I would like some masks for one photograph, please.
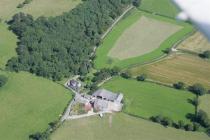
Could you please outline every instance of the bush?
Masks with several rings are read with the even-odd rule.
[[[173,121],[169,118],[168,117],[164,117],[161,122],[162,125],[167,126],[172,126]]]
[[[141,3],[141,0],[133,0],[133,5],[137,7],[139,7]]]
[[[179,121],[178,122],[178,127],[179,129],[183,129],[185,125],[184,123],[185,122],[181,120]]]
[[[188,131],[193,131],[194,129],[192,124],[188,124],[186,125],[185,126],[185,130]]]
[[[125,73],[121,73],[121,77],[126,78],[124,79],[128,79],[131,78],[131,74],[127,72],[123,72]]]
[[[145,81],[147,77],[147,75],[145,74],[141,74],[143,75],[137,76],[137,80],[140,81]]]
[[[6,84],[8,80],[7,77],[6,77],[2,75],[0,75],[0,87],[2,87]]]
[[[173,84],[173,87],[177,89],[184,89],[185,85],[186,84],[182,82],[178,82],[178,83]]]
[[[192,102],[193,105],[197,107],[200,103],[199,98],[194,98]]]
[[[203,52],[200,56],[203,58],[208,58],[209,60],[210,56],[210,50]]]
[[[199,110],[196,116],[196,122],[200,124],[201,125],[206,128],[210,127],[210,121],[208,117],[207,113],[202,110]]]
[[[189,87],[189,91],[190,91],[199,96],[201,96],[205,94],[206,94],[206,89],[200,84],[194,84],[194,85]]]
[[[25,6],[23,5],[25,4],[21,3],[19,4],[18,4],[17,8],[23,8]]]
[[[200,127],[200,124],[198,123],[194,123],[194,131],[198,131]]]

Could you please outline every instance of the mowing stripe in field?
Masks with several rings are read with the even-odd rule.
[[[151,61],[157,58],[162,56],[164,54],[163,51],[167,48],[171,47],[177,42],[183,38],[183,37],[191,32],[192,32],[193,28],[192,26],[186,23],[177,22],[174,20],[159,16],[150,14],[136,10],[133,10],[130,15],[126,17],[118,23],[103,41],[101,46],[97,49],[96,54],[95,67],[99,69],[105,67],[110,67],[117,66],[121,68],[125,68],[133,65],[140,64]],[[125,30],[139,20],[142,15],[143,15],[150,18],[154,18],[154,19],[163,21],[183,26],[183,28],[171,36],[163,42],[161,43],[160,47],[149,53],[136,57],[123,60],[115,59],[111,58],[107,56],[110,50],[115,44],[117,40],[122,34]]]

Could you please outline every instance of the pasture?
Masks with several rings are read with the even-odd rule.
[[[81,2],[81,0],[33,0],[30,4],[26,5],[22,8],[17,8],[17,6],[18,4],[23,2],[25,0],[1,0],[0,3],[0,18],[6,20],[10,19],[13,15],[19,12],[22,12],[30,14],[37,18],[37,17],[42,16],[56,16],[62,14],[63,12],[67,12],[73,8]]]
[[[113,116],[105,115],[106,116],[102,118],[96,117],[91,117],[77,120],[69,121],[65,122],[59,129],[52,134],[51,139],[54,140],[69,140],[70,138],[74,140],[170,140],[208,140],[210,139],[206,134],[197,132],[189,132],[172,128],[167,128],[155,123],[150,122],[145,120],[133,117],[130,116],[122,113],[118,113],[120,114],[113,114]]]
[[[191,85],[195,83],[200,83],[206,87],[208,89],[210,89],[210,80],[209,82],[210,76],[210,62],[207,60],[202,59],[196,56],[188,54],[182,54],[180,55],[172,55],[166,59],[160,61],[155,63],[143,66],[140,66],[134,67],[129,70],[132,74],[133,76],[137,76],[143,73],[147,74],[149,79],[162,82],[165,83],[172,84],[181,81],[187,84],[187,85]]]
[[[189,113],[193,113],[194,112],[194,108],[188,101],[189,99],[193,99],[194,95],[189,92],[185,91],[175,90],[175,89],[146,82],[139,82],[136,80],[129,79],[129,80],[118,77],[111,80],[103,85],[103,88],[119,93],[123,93],[125,98],[125,107],[124,112],[134,115],[149,119],[152,116],[161,115],[169,117],[173,120],[175,121],[182,120],[186,122],[190,122],[189,121],[185,116]]]
[[[159,16],[153,15],[143,12],[136,10],[132,10],[130,14],[124,17],[113,29],[105,38],[102,42],[102,44],[98,47],[96,52],[95,67],[98,69],[105,67],[110,67],[117,66],[121,68],[124,68],[138,64],[142,64],[151,61],[164,55],[163,51],[167,48],[171,47],[184,36],[192,31],[194,29],[189,24],[183,23],[178,23],[174,20],[173,20]],[[142,16],[148,19],[148,24],[144,24],[144,20],[141,28],[137,22],[141,22]],[[115,57],[116,56],[121,57],[128,58],[121,60]],[[137,26],[138,26],[138,30],[133,33],[132,32],[136,28],[131,28]],[[128,53],[125,51],[130,49],[132,53]],[[126,41],[127,45],[123,45]],[[140,35],[140,38],[136,37]],[[131,38],[129,40],[125,38]],[[135,56],[130,59],[131,56]],[[138,49],[135,51],[136,47]],[[111,55],[113,57],[108,57]],[[121,50],[121,46],[123,49]],[[131,43],[131,45],[128,44]],[[127,49],[123,50],[125,48]],[[130,32],[129,30],[130,27]]]
[[[210,50],[210,44],[206,38],[199,32],[197,32],[182,42],[178,47],[178,49],[183,50],[189,51],[197,53],[201,53],[207,50]]]
[[[16,56],[16,52],[15,50],[16,46],[17,38],[12,32],[7,29],[9,27],[6,24],[2,23],[0,23],[0,68],[4,69],[5,66],[7,62],[11,57]]]
[[[200,102],[199,109],[200,109],[204,110],[208,115],[210,119],[210,108],[209,110],[210,102],[210,95],[208,94],[200,97],[199,98]]]
[[[6,75],[8,77],[8,81],[6,85],[0,89],[0,133],[0,139],[5,140],[28,140],[28,136],[36,132],[40,132],[45,130],[50,122],[57,120],[64,110],[64,109],[71,98],[71,92],[60,85],[59,85],[49,80],[43,78],[37,77],[28,73],[23,72],[17,73],[13,73],[0,71],[0,74]]]
[[[142,0],[139,9],[147,11],[158,14],[169,17],[174,18],[177,16],[179,10],[176,7],[172,2],[171,0]]]
[[[149,53],[153,51],[159,47],[163,41],[167,39],[170,36],[181,29],[183,27],[174,24],[161,21],[151,18],[143,16],[140,19],[131,26],[124,31],[122,35],[118,38],[116,42],[108,54],[109,57],[114,58],[121,60],[124,60],[130,58],[135,57]],[[152,39],[151,36],[155,36]]]

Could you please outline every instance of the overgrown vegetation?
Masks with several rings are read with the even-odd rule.
[[[18,4],[17,8],[22,8],[26,5],[32,2],[34,0],[26,0],[22,3]]]
[[[10,25],[10,29],[19,37],[20,41],[17,49],[18,57],[14,57],[8,61],[7,69],[14,71],[21,71],[19,70],[28,71],[34,73],[39,76],[50,78],[54,80],[59,80],[72,74],[86,74],[92,66],[90,59],[90,55],[93,51],[93,46],[99,45],[100,41],[100,37],[103,32],[112,24],[113,20],[117,17],[123,12],[124,8],[128,6],[131,2],[131,0],[112,0],[108,1],[100,0],[88,0],[71,11],[60,16],[53,18],[47,18],[41,17],[35,20],[34,20],[32,16],[21,13],[15,15],[9,23]]]
[[[0,87],[3,87],[7,82],[8,78],[6,76],[2,75],[0,75]]]

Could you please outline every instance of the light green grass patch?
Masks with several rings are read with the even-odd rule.
[[[210,118],[210,108],[209,110],[210,102],[210,95],[208,95],[210,94],[199,97],[200,102],[199,109],[201,109],[207,113],[209,118]]]
[[[42,132],[47,128],[49,123],[58,119],[60,114],[63,112],[65,107],[71,98],[71,92],[60,85],[53,82],[43,78],[37,77],[31,74],[23,72],[19,73],[14,73],[4,72],[0,71],[0,74],[4,74],[9,78],[7,83],[4,87],[0,88],[0,139],[5,140],[28,140],[28,136],[36,132]]]
[[[184,27],[174,24],[165,22],[151,18],[143,16],[140,19],[131,26],[124,31],[122,35],[118,38],[116,42],[108,54],[109,57],[114,58],[121,60],[123,60],[143,55],[151,52],[158,48],[164,40],[165,40],[170,36]]]
[[[186,115],[189,113],[194,113],[194,107],[188,101],[189,99],[193,99],[194,95],[191,93],[186,91],[176,90],[175,89],[162,86],[146,82],[139,82],[135,80],[129,80],[118,77],[117,77],[108,82],[103,85],[104,88],[118,93],[123,93],[125,97],[125,112],[131,114],[139,116],[145,118],[149,118],[152,116],[161,115],[169,117],[174,121],[183,120],[188,123],[190,121],[186,119]]]
[[[155,13],[166,16],[173,18],[175,18],[177,15],[179,11],[176,7],[172,2],[171,0],[141,0],[141,4],[139,8],[140,9]]]
[[[95,67],[98,69],[106,67],[110,67],[117,66],[121,68],[126,68],[134,65],[145,64],[143,63],[149,62],[164,55],[163,51],[167,48],[171,47],[177,42],[183,38],[183,37],[191,32],[192,32],[193,28],[192,26],[186,23],[179,23],[174,20],[173,20],[159,16],[148,14],[144,12],[141,12],[137,10],[133,10],[130,15],[126,17],[118,23],[103,41],[101,46],[98,47],[96,52]],[[158,48],[151,52],[140,56],[123,60],[115,59],[108,57],[109,52],[115,44],[116,42],[126,29],[133,25],[134,24],[139,20],[142,15],[147,16],[145,17],[153,18],[157,20],[164,21],[170,23],[176,24],[180,26],[183,26],[183,28],[174,34],[169,37],[164,41],[161,44]],[[151,36],[151,39],[158,37],[156,36]]]
[[[2,23],[0,23],[0,68],[4,69],[7,62],[11,57],[16,56],[16,52],[15,49],[17,45],[16,46],[17,38],[12,32],[8,30],[8,26],[6,24]]]
[[[26,5],[22,8],[17,8],[18,4],[22,3],[25,0],[1,0],[0,3],[0,18],[6,20],[10,19],[13,15],[19,12],[22,12],[30,14],[37,18],[37,17],[42,16],[56,16],[62,14],[63,12],[67,12],[69,11],[81,2],[81,0],[34,0],[30,3]]]
[[[104,118],[99,118],[98,116],[69,121],[65,122],[56,132],[52,134],[51,139],[54,140],[70,140],[68,139],[77,140],[208,140],[210,139],[206,134],[197,132],[189,132],[172,128],[167,128],[157,124],[141,119],[132,117],[122,113],[119,114],[114,114],[111,118],[108,114],[107,116],[106,114]]]

